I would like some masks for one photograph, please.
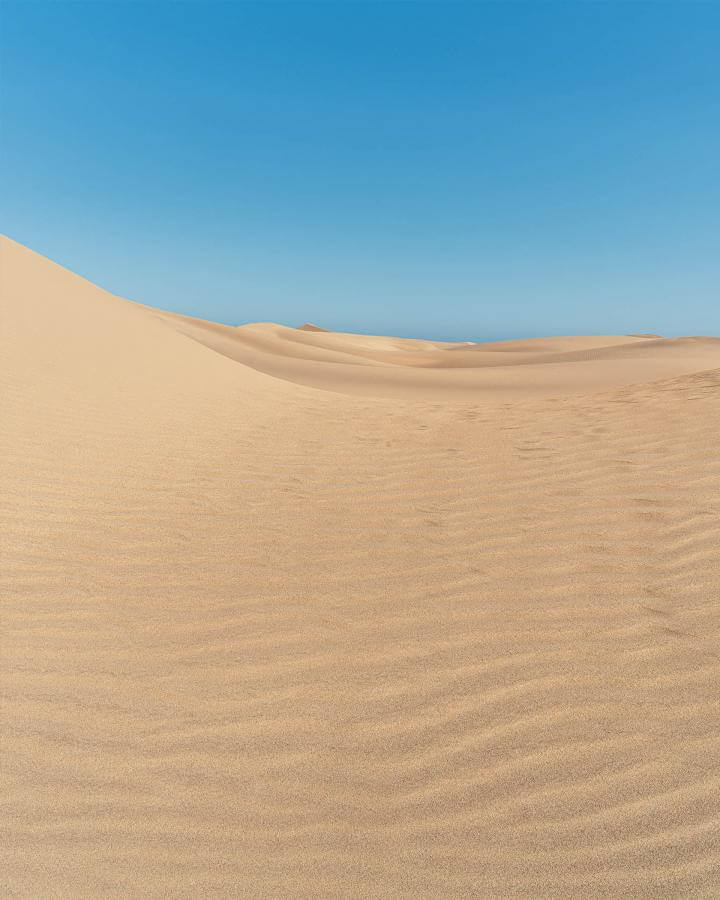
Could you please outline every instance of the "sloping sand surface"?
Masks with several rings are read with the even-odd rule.
[[[720,343],[708,338],[665,340],[653,336],[549,339],[480,347],[306,331],[268,324],[228,328],[122,301],[5,238],[0,247],[2,366],[2,889],[5,896],[39,898],[358,897],[716,897],[720,892]]]
[[[361,396],[452,403],[473,401],[480,395],[487,401],[500,396],[513,400],[595,392],[720,366],[720,338],[653,339],[625,336],[550,338],[488,344],[455,344],[379,336],[308,332],[271,323],[256,323],[235,328],[153,309],[153,313],[181,333],[227,357],[259,371],[294,383]]]

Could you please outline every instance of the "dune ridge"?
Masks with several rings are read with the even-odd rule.
[[[453,343],[380,336],[297,329],[273,323],[255,323],[237,327],[227,326],[173,313],[154,310],[155,314],[177,331],[227,357],[272,376],[303,385],[362,396],[413,401],[441,400],[446,403],[467,402],[482,392],[487,399],[502,393],[507,399],[554,397],[591,392],[713,368],[720,364],[720,337],[654,338],[624,335],[547,338],[491,343]],[[532,365],[531,373],[518,368]]]
[[[513,342],[493,348],[287,329],[271,323],[230,328],[125,302],[6,238],[0,242],[3,454],[2,649],[3,891],[16,897],[715,897],[720,885],[720,646],[718,542],[720,537],[720,354],[717,339],[614,336]]]

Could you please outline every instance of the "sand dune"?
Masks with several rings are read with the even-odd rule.
[[[457,344],[389,337],[327,332],[309,332],[272,323],[256,323],[235,328],[154,309],[154,314],[180,333],[229,358],[263,373],[294,383],[354,395],[417,401],[470,402],[480,396],[486,401],[498,396],[515,400],[531,397],[556,397],[600,391],[708,369],[720,366],[720,338],[653,339],[625,336],[547,338],[489,344]],[[513,369],[533,365],[532,371]]]
[[[317,332],[325,332],[328,330],[323,328],[312,323],[307,322],[298,328],[302,331]]]
[[[3,454],[2,643],[3,892],[12,897],[708,897],[720,892],[720,565],[720,342],[711,338],[662,339],[652,335],[560,338],[470,346],[254,325],[231,329],[123,301],[5,238],[0,247]]]

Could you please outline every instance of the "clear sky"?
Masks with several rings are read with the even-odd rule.
[[[4,2],[0,5],[2,134],[0,230],[124,297],[233,324],[267,319],[293,325],[309,320],[333,329],[472,340],[552,334],[658,331],[665,334],[720,334],[720,2],[463,3],[379,2]]]

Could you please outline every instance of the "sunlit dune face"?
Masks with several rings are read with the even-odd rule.
[[[719,793],[718,696],[720,341],[708,338],[667,340],[653,336],[565,337],[468,346],[287,328],[267,322],[234,328],[166,313],[121,300],[10,241],[0,243],[2,422],[2,618],[3,878],[11,896],[30,897],[710,897],[717,893]]]

